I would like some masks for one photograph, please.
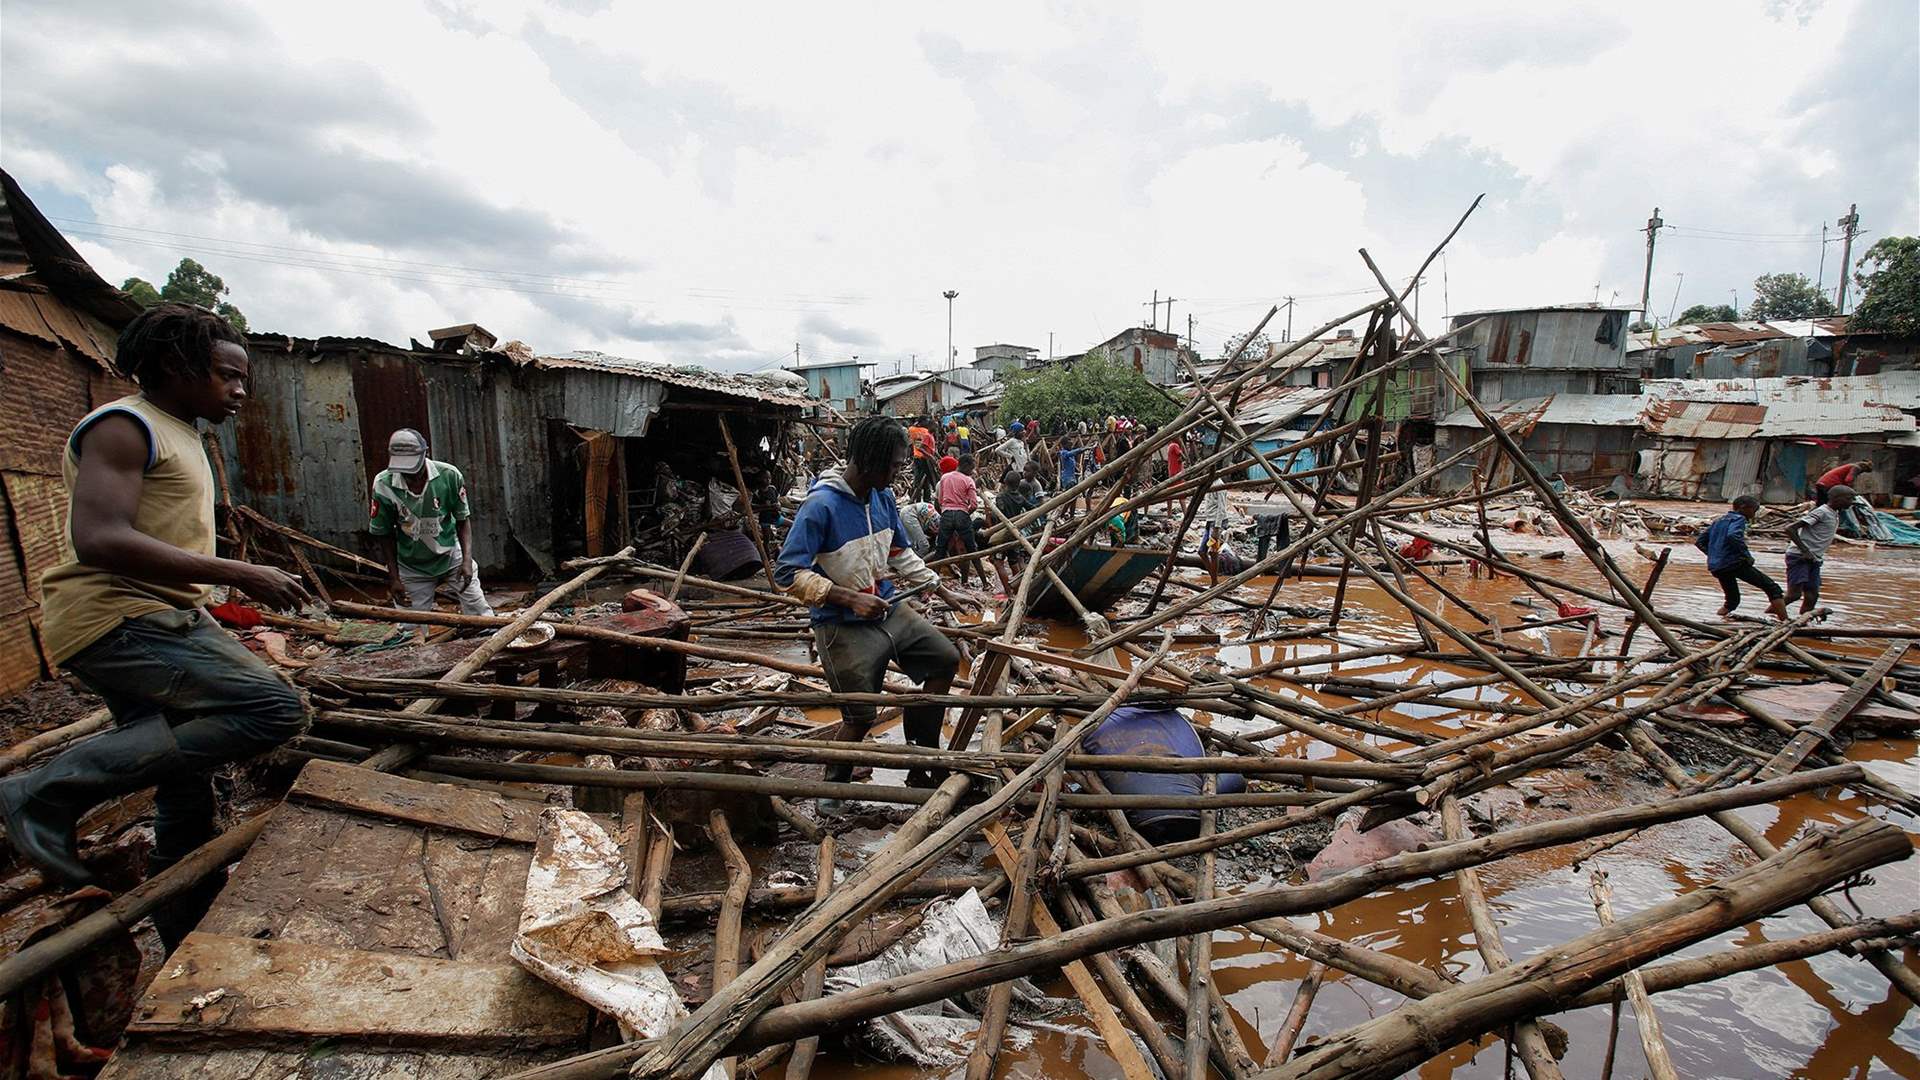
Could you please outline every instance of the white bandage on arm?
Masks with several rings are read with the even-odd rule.
[[[897,553],[891,555],[888,564],[890,573],[894,580],[907,588],[911,588],[938,583],[939,579],[938,575],[928,567],[919,555],[909,548],[903,548]]]
[[[819,606],[825,603],[835,584],[827,577],[811,569],[802,569],[795,573],[793,583],[785,590],[791,595],[814,606]]]

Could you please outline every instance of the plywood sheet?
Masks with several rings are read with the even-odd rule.
[[[591,1010],[512,964],[479,964],[282,941],[260,941],[195,932],[171,956],[137,1008],[128,1033],[178,1035],[202,1032],[272,1036],[427,1040],[460,1043],[542,1040],[574,1042],[586,1032]]]

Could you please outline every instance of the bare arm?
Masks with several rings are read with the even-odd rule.
[[[1797,520],[1787,527],[1786,534],[1787,538],[1803,557],[1812,561],[1818,561],[1801,539],[1801,532],[1804,524]]]
[[[471,576],[471,568],[475,566],[476,562],[472,537],[471,519],[464,519],[456,522],[456,534],[462,553],[462,564],[458,569],[464,576]]]
[[[277,569],[187,551],[139,531],[133,524],[142,492],[149,449],[145,434],[131,417],[109,415],[91,425],[81,437],[79,466],[72,496],[71,525],[75,554],[82,563],[115,574],[156,583],[225,585],[241,589],[256,599],[273,606],[295,606],[309,598],[297,579]]]
[[[388,575],[387,581],[390,598],[396,606],[406,606],[406,593],[400,576],[397,552],[397,539],[394,534],[388,533],[377,537],[384,552]]]

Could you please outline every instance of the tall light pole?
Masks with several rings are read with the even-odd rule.
[[[953,302],[958,295],[957,290],[949,289],[942,293],[948,304],[947,353],[948,364],[946,369],[949,373],[953,370],[954,360],[954,354],[952,342]]]

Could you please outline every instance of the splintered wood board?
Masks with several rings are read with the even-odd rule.
[[[540,805],[455,785],[420,781],[339,763],[314,760],[303,768],[288,798],[434,828],[459,831],[529,844],[534,841]]]
[[[128,1033],[144,1035],[202,1034],[428,1040],[462,1044],[539,1041],[570,1042],[583,1038],[592,1015],[588,1007],[512,964],[484,964],[280,941],[262,941],[195,932],[172,954],[136,1008]]]
[[[496,1080],[567,1056],[567,1049],[554,1047],[543,1051],[496,1049],[458,1050],[446,1047],[429,1050],[401,1048],[345,1047],[331,1041],[298,1048],[205,1046],[188,1048],[134,1041],[122,1045],[95,1080],[284,1080],[324,1076],[331,1080]]]

